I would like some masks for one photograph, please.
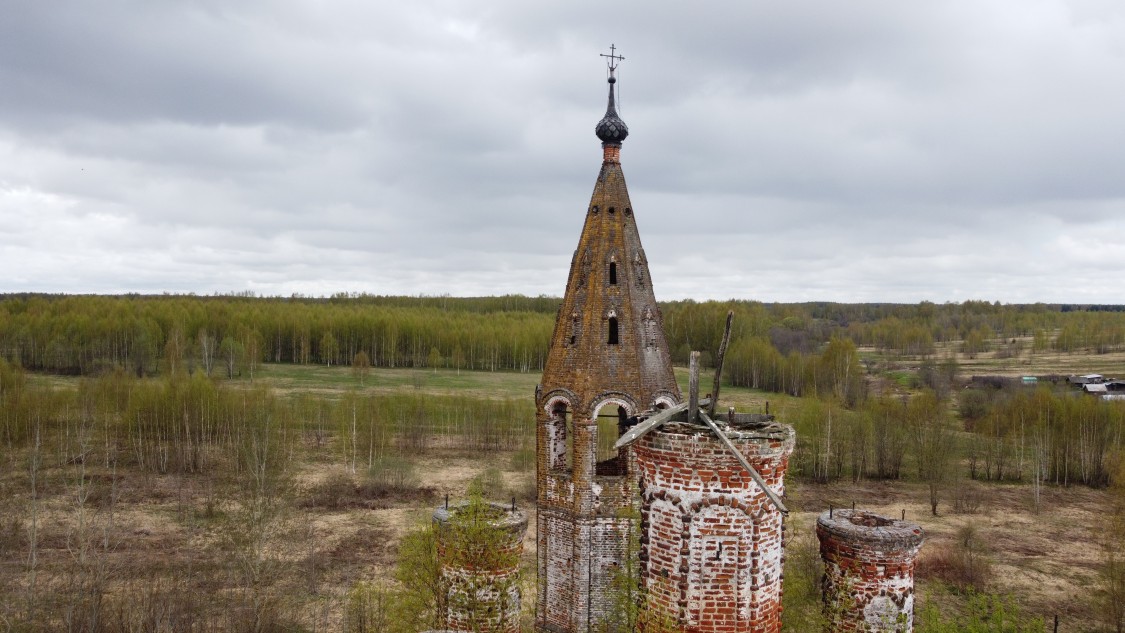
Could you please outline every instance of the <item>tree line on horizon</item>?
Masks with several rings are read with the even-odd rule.
[[[559,304],[558,298],[510,296],[469,298],[348,295],[342,293],[329,298],[167,295],[163,296],[33,295],[0,295],[0,357],[32,371],[93,376],[118,366],[141,376],[186,368],[251,376],[260,362],[338,365],[352,363],[360,353],[372,367],[538,372],[543,367]],[[956,341],[964,353],[1018,354],[1027,344],[1032,351],[1107,352],[1125,348],[1125,313],[1099,306],[1077,311],[1074,306],[1006,305],[984,301],[906,304],[778,303],[683,300],[660,304],[673,362],[685,365],[691,350],[701,350],[705,367],[712,363],[719,347],[726,311],[736,312],[728,360],[733,384],[798,395],[841,391],[836,380],[855,381],[855,376],[840,376],[826,384],[826,368],[843,347],[871,347],[889,356],[933,356],[938,345]]]

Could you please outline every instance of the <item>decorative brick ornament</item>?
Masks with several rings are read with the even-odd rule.
[[[641,438],[633,448],[641,485],[641,563],[648,619],[689,632],[780,632],[784,518],[727,447],[707,427],[673,421]],[[716,423],[774,491],[784,493],[784,477],[796,436],[791,426],[774,423],[773,416],[746,414],[717,415]]]
[[[889,631],[905,633],[912,631],[913,619],[915,561],[924,539],[923,529],[915,523],[887,518],[865,510],[838,509],[823,512],[818,519],[816,530],[825,567],[824,588],[825,610],[831,631]]]

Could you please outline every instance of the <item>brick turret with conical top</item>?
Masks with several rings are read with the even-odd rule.
[[[538,584],[537,628],[542,631],[590,631],[615,618],[613,579],[625,559],[636,496],[636,484],[628,455],[613,448],[615,441],[643,412],[676,404],[682,399],[673,374],[661,317],[620,162],[621,145],[629,130],[617,113],[614,96],[616,62],[622,58],[611,52],[607,113],[594,129],[603,146],[603,160],[570,271],[540,386],[537,390]]]

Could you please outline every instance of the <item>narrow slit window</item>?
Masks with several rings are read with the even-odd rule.
[[[611,262],[609,265],[609,282],[612,286],[617,284],[617,266],[615,262]]]
[[[608,321],[609,325],[608,338],[608,344],[614,345],[619,344],[619,340],[618,321],[616,317],[610,317]]]

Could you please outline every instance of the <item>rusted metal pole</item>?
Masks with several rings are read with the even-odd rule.
[[[728,311],[723,338],[719,349],[717,358],[712,391],[711,403],[708,409],[708,414],[713,418],[715,414],[717,404],[721,385],[721,377],[723,369],[725,355],[729,342],[731,334],[733,315],[733,310]]]

